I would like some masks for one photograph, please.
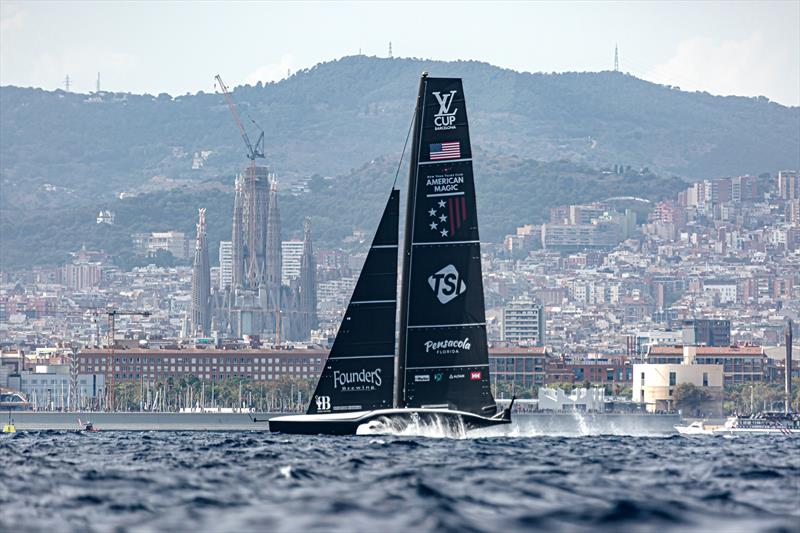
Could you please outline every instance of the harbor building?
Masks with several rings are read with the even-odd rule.
[[[538,389],[538,411],[554,411],[558,412],[565,411],[600,412],[605,410],[605,388],[575,388],[568,394],[559,388],[551,388],[543,387]]]
[[[317,379],[329,354],[328,349],[316,348],[266,349],[244,347],[228,348],[124,348],[118,347],[113,350],[113,372],[111,367],[112,351],[107,348],[81,350],[77,355],[77,370],[82,374],[107,374],[110,382],[153,383],[157,381],[191,376],[217,382],[232,379],[242,379],[260,382],[272,382],[284,379]],[[547,353],[544,347],[492,347],[489,352],[489,363],[494,385],[507,382],[520,390],[544,384]]]
[[[78,355],[78,369],[80,373],[92,373],[111,374],[114,382],[154,383],[161,380],[176,379],[189,376],[217,382],[233,379],[243,379],[261,382],[279,381],[286,378],[295,379],[317,379],[328,353],[325,349],[290,349],[284,350],[243,348],[239,349],[165,348],[141,348],[127,349],[115,348],[113,352],[113,372],[111,366],[112,352],[108,349],[93,349],[81,351]]]
[[[37,365],[31,369],[9,376],[8,383],[9,388],[20,392],[24,395],[34,408],[63,410],[68,409],[91,408],[102,398],[105,390],[105,382],[104,375],[96,372],[90,373],[79,372],[75,375],[71,370],[70,365]]]
[[[699,361],[695,347],[684,346],[681,362],[676,363],[634,364],[633,369],[632,400],[646,405],[647,412],[659,412],[672,411],[676,409],[674,394],[679,384],[688,383],[703,389],[706,399],[697,406],[696,413],[686,413],[691,415],[714,416],[722,416],[723,380],[723,365]]]
[[[545,384],[545,372],[548,353],[545,347],[533,347],[497,346],[489,348],[489,360],[490,372],[495,388],[500,383],[508,383],[516,390],[528,389]]]
[[[541,346],[545,345],[545,326],[544,307],[538,302],[527,297],[523,297],[512,301],[503,308],[501,339],[506,342],[522,345]]]
[[[645,362],[652,364],[680,364],[684,359],[686,350],[692,351],[697,363],[719,365],[722,370],[724,382],[726,386],[768,381],[770,376],[770,370],[769,361],[761,346],[698,346],[679,345],[675,346],[651,346],[645,357]]]

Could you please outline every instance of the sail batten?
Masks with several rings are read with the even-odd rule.
[[[333,345],[308,408],[307,414],[335,413],[391,408],[393,403],[393,392],[395,357],[395,336],[399,207],[399,190],[392,190]]]
[[[416,407],[446,404],[456,409],[483,415],[495,404],[490,389],[479,237],[471,151],[466,108],[461,80],[454,78],[430,78],[422,76],[412,146],[412,163],[410,167],[402,277],[397,386],[397,407]]]

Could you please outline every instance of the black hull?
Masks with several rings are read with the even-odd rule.
[[[455,433],[467,432],[511,423],[510,415],[504,412],[494,417],[484,417],[467,412],[438,409],[409,409],[380,410],[355,413],[351,416],[331,415],[304,415],[277,417],[269,420],[269,428],[271,432],[294,434],[357,435],[360,426],[366,426],[373,430],[372,434],[401,432],[410,426],[424,427],[433,426],[450,429]]]

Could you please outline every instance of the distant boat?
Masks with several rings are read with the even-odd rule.
[[[399,345],[395,354],[397,301],[397,261],[399,218],[399,190],[392,189],[362,270],[306,414],[271,418],[269,424],[270,431],[307,434],[356,434],[361,426],[377,432],[402,430],[411,425],[437,425],[469,430],[510,423],[513,404],[499,412],[490,388],[489,369],[478,228],[471,149],[463,87],[460,78],[430,78],[422,74],[415,116],[408,189],[400,298]]]
[[[710,428],[706,428],[704,421],[695,421],[687,426],[673,426],[680,434],[687,435],[712,435],[714,431]]]
[[[771,434],[794,435],[800,435],[800,414],[793,413],[773,412],[763,412],[748,416],[733,416],[729,417],[723,426],[714,429],[714,433],[723,434]]]
[[[99,432],[99,429],[95,427],[91,421],[82,422],[80,418],[78,418],[79,432],[88,432],[90,433]]]

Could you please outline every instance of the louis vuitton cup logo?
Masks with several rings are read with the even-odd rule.
[[[453,90],[448,93],[432,92],[439,105],[439,110],[434,116],[434,126],[436,131],[445,130],[450,130],[456,128],[455,124],[457,108],[451,110],[455,97],[457,91]]]
[[[466,291],[466,284],[461,278],[455,267],[451,264],[443,268],[428,278],[428,282],[441,304],[446,304],[458,296]]]
[[[315,396],[316,405],[318,411],[329,411],[331,408],[330,396]]]

